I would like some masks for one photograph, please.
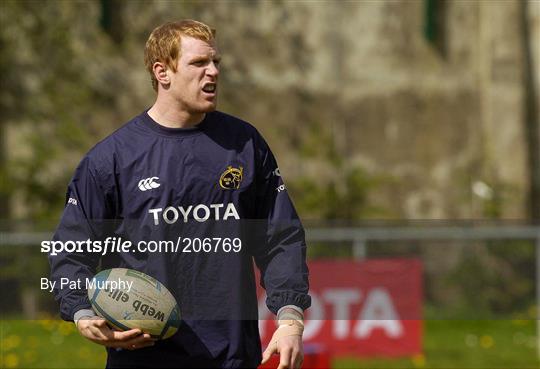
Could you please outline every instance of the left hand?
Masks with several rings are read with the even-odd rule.
[[[300,369],[303,361],[303,350],[302,337],[297,335],[295,336],[288,336],[280,338],[276,343],[269,345],[263,354],[261,365],[267,362],[274,353],[279,353],[280,357],[280,362],[278,369]]]

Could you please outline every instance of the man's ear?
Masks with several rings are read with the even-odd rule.
[[[155,64],[154,62],[153,69],[154,75],[157,81],[161,84],[168,85],[170,82],[169,70],[165,64],[160,62],[156,62]]]

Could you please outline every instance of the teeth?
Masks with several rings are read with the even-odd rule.
[[[214,84],[211,84],[207,85],[203,87],[203,91],[208,92],[214,92],[216,87]]]

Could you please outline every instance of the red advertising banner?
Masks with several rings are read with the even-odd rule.
[[[316,345],[334,355],[377,356],[406,356],[421,353],[422,322],[421,318],[422,298],[422,269],[420,260],[410,259],[381,259],[379,260],[353,261],[319,260],[309,262],[310,276],[310,294],[312,298],[312,306],[306,313],[304,340],[306,346]],[[275,326],[275,322],[265,306],[265,293],[259,294],[260,330],[263,346],[267,345]]]

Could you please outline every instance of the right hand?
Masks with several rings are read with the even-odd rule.
[[[106,320],[98,316],[94,316],[92,317],[84,317],[79,320],[77,326],[80,334],[84,337],[95,343],[108,347],[115,348],[120,348],[128,350],[134,350],[155,345],[155,340],[148,334],[143,332],[139,329],[133,329],[126,331],[119,331],[111,329],[107,324]]]

